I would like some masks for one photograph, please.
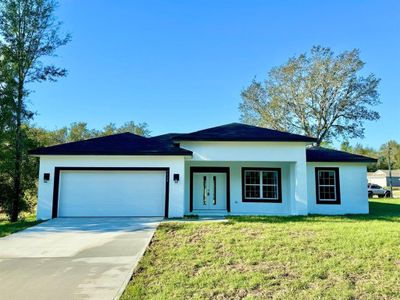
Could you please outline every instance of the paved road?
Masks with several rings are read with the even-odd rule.
[[[129,280],[134,269],[148,245],[161,218],[62,218],[51,220],[17,233],[0,239],[0,299],[19,299],[114,299],[119,297]]]

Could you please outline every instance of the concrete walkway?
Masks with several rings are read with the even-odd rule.
[[[118,299],[129,280],[133,271],[149,243],[161,218],[62,218],[51,220],[25,230],[0,239],[0,299],[6,299]]]

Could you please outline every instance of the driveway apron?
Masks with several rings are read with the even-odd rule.
[[[132,276],[133,271],[148,245],[156,229],[162,218],[61,218],[48,221],[22,231],[0,239],[0,299],[118,299]]]

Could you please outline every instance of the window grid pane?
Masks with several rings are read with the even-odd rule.
[[[277,186],[268,185],[270,186],[264,185],[263,188],[263,198],[268,199],[278,199]]]
[[[335,201],[336,199],[336,182],[335,171],[333,170],[319,170],[318,172],[319,198],[321,201]]]
[[[260,198],[260,190],[259,186],[253,185],[247,185],[246,188],[246,198]]]
[[[277,183],[277,172],[275,171],[264,171],[262,172],[263,176],[263,184],[276,185]]]
[[[258,171],[246,171],[245,174],[245,183],[248,184],[255,184],[259,185],[260,183],[260,176]]]
[[[248,199],[261,200],[265,199],[276,200],[279,198],[278,191],[278,171],[265,171],[245,170],[245,197]]]

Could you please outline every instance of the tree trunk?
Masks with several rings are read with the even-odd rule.
[[[10,218],[11,222],[17,222],[20,211],[20,204],[22,201],[22,188],[21,184],[22,168],[22,135],[21,128],[23,92],[23,85],[22,80],[19,80],[18,85],[18,92],[16,117],[15,148],[15,159],[14,182],[14,197],[12,205],[11,214]]]
[[[389,142],[388,145],[388,162],[389,178],[390,195],[390,197],[393,197],[393,192],[392,179],[391,162],[391,146]]]
[[[322,136],[315,138],[317,139],[315,143],[316,144],[314,145],[319,147],[321,144],[323,140],[323,137]]]
[[[318,146],[319,147],[323,141],[327,133],[328,129],[323,130],[325,131],[319,132],[317,134],[317,138],[316,136],[317,141],[316,142],[316,146]],[[312,136],[311,134],[310,136]]]

